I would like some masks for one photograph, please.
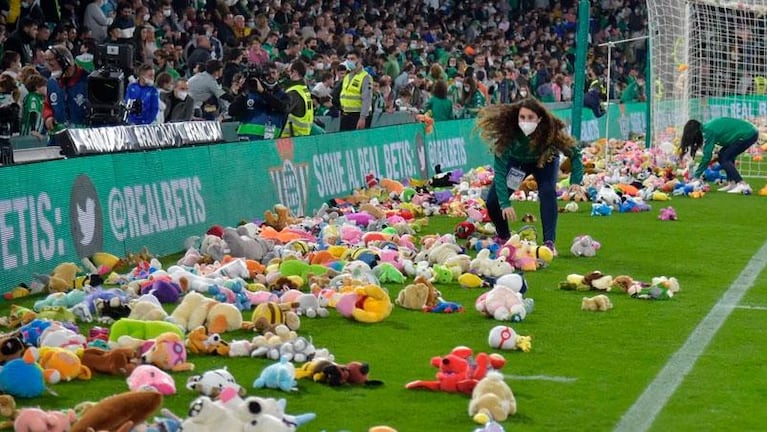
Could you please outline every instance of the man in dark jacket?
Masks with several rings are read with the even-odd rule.
[[[36,34],[37,36],[38,26],[37,22],[30,18],[22,18],[19,23],[19,28],[14,32],[10,36],[5,42],[4,49],[14,51],[21,55],[22,64],[25,65],[31,64],[34,57],[34,49]]]
[[[194,108],[194,102],[192,98],[188,96],[188,85],[186,79],[180,78],[175,81],[174,91],[165,93],[160,96],[165,105],[164,117],[166,122],[177,122],[188,121],[192,119]]]

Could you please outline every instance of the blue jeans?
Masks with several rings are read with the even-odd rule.
[[[725,147],[721,148],[718,155],[718,159],[722,169],[726,172],[729,181],[737,182],[741,182],[742,178],[735,166],[735,158],[744,152],[758,140],[758,132],[753,137],[738,140]]]
[[[540,219],[543,233],[543,241],[556,242],[556,228],[558,213],[556,191],[556,185],[559,169],[559,159],[547,163],[539,169],[536,163],[518,164],[512,161],[509,167],[515,167],[525,172],[525,176],[532,174],[538,185]],[[495,226],[498,237],[505,240],[511,236],[508,222],[503,217],[495,187],[491,186],[486,201],[488,213]],[[508,173],[495,173],[495,175],[502,175],[506,177]],[[511,194],[513,190],[507,189],[507,193]]]

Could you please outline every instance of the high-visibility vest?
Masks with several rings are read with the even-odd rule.
[[[305,84],[295,84],[287,89],[287,93],[294,91],[298,93],[303,100],[305,107],[305,113],[301,118],[291,113],[288,114],[287,123],[282,132],[282,137],[297,136],[307,136],[311,134],[312,126],[314,119],[314,110],[310,92],[308,88]]]
[[[756,76],[755,78],[754,76],[755,93],[759,95],[764,95],[767,91],[767,79],[763,76]]]
[[[362,85],[365,79],[369,74],[363,70],[353,75],[351,73],[347,73],[342,82],[342,88],[340,96],[340,103],[342,111],[346,113],[360,112],[362,105]]]

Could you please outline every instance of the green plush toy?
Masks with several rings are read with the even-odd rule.
[[[453,273],[450,269],[443,265],[436,264],[432,266],[434,273],[434,282],[442,284],[451,283],[453,280]]]
[[[373,268],[373,273],[378,279],[380,283],[404,283],[406,279],[404,275],[391,263],[384,262],[379,264]]]
[[[328,271],[328,268],[322,265],[316,264],[311,265],[304,261],[295,259],[288,259],[279,264],[279,271],[281,275],[286,277],[293,276],[299,276],[303,281],[307,281],[309,279],[308,275],[311,274],[315,276],[325,275]]]
[[[145,340],[153,339],[162,334],[168,332],[177,334],[182,340],[185,336],[184,331],[179,327],[172,323],[164,321],[146,321],[123,318],[114,323],[111,327],[109,337],[109,341],[116,342],[120,336],[129,336],[136,339]]]

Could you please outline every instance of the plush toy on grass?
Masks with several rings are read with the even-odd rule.
[[[675,221],[678,219],[677,214],[674,208],[670,206],[665,208],[661,209],[659,214],[658,219],[664,221]]]
[[[453,349],[450,354],[443,357],[432,357],[431,362],[432,366],[438,368],[435,381],[417,380],[406,384],[406,389],[427,389],[436,391],[457,392],[471,394],[477,384],[486,374],[489,369],[501,369],[505,364],[505,360],[500,354],[489,354],[482,352],[473,357],[473,352],[470,348],[461,346]]]
[[[94,372],[113,375],[128,375],[138,366],[139,362],[137,351],[129,348],[114,348],[110,350],[106,350],[98,348],[87,348],[80,354],[82,363]]]
[[[45,369],[53,369],[59,372],[60,376],[63,381],[70,381],[74,379],[87,380],[91,379],[92,375],[91,369],[81,363],[81,359],[72,351],[64,348],[50,347],[41,347],[39,351],[39,358],[38,363]]]
[[[141,356],[142,362],[146,364],[152,364],[164,370],[168,370],[176,372],[181,371],[189,371],[194,369],[194,364],[187,362],[187,354],[185,345],[183,339],[173,332],[168,332],[159,335],[150,341],[149,348]]]
[[[186,388],[200,394],[214,398],[218,397],[225,388],[229,387],[234,388],[241,397],[245,396],[246,392],[245,388],[240,386],[236,381],[233,375],[229,372],[227,367],[211,370],[205,372],[201,375],[192,376],[187,379]]]
[[[368,364],[363,362],[355,361],[344,364],[337,363],[330,359],[319,357],[303,364],[296,372],[296,379],[312,379],[313,381],[323,383],[333,387],[340,386],[348,384],[353,385],[378,386],[383,385],[382,381],[369,379],[370,368]]]
[[[145,364],[136,367],[126,380],[130,391],[144,391],[149,390],[158,392],[164,395],[172,395],[176,393],[176,388],[174,379],[167,373],[155,366]]]
[[[522,336],[516,333],[514,329],[508,326],[499,325],[492,328],[489,333],[488,342],[490,346],[495,349],[508,350],[514,350],[519,349],[525,352],[529,352],[531,348],[531,342],[532,338],[529,336]]]
[[[508,417],[516,414],[517,410],[517,404],[512,390],[504,380],[502,373],[495,371],[489,371],[486,376],[479,381],[473,390],[468,412],[477,423],[486,424],[490,421],[495,421],[500,422],[505,421]]]
[[[344,317],[367,323],[374,323],[381,322],[389,316],[393,307],[391,300],[387,291],[381,286],[369,284],[361,287],[357,287],[353,292],[342,294],[335,306],[336,310]]]
[[[406,309],[417,310],[424,310],[424,308],[432,307],[436,305],[441,294],[428,279],[422,276],[417,276],[413,283],[406,286],[399,292],[394,303]]]
[[[66,432],[70,431],[71,425],[76,419],[75,411],[70,409],[65,411],[46,411],[39,408],[33,408],[27,407],[19,410],[13,424],[14,431],[19,432]]]
[[[601,244],[597,241],[593,239],[590,235],[582,235],[574,237],[570,250],[572,255],[580,257],[592,257],[596,255],[597,251],[601,248]]]
[[[193,330],[186,336],[185,345],[189,353],[228,356],[230,347],[228,343],[217,333],[208,333],[207,329],[203,326],[199,326]]]
[[[591,297],[583,297],[581,309],[591,311],[606,311],[613,308],[613,305],[608,296],[602,294]]]
[[[37,362],[39,355],[37,348],[31,347],[27,349],[22,357],[10,361],[0,368],[0,392],[19,398],[35,398],[41,396],[48,390],[46,384],[54,384],[59,382],[61,377],[59,372],[53,369],[48,369],[44,370]]]
[[[253,388],[266,388],[279,389],[288,392],[297,390],[296,373],[296,368],[286,357],[282,357],[278,362],[268,366],[263,370],[258,378],[253,383]]]
[[[142,424],[156,411],[162,406],[163,397],[160,393],[153,391],[130,391],[109,396],[96,403],[86,403],[81,405],[84,409],[79,418],[73,425],[70,432],[104,431],[127,432],[135,425]]]

